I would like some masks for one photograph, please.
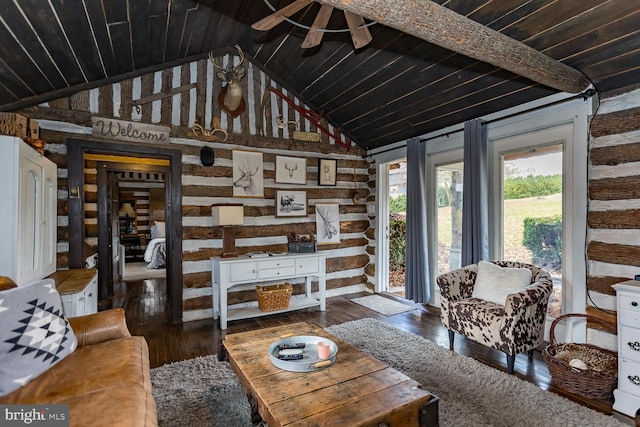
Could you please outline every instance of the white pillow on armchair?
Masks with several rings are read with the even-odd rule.
[[[504,306],[508,295],[519,291],[531,284],[532,273],[530,269],[526,268],[517,268],[501,267],[493,263],[485,261],[479,261],[477,275],[473,290],[472,297],[496,303]]]

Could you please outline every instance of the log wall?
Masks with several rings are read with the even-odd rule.
[[[68,268],[68,200],[66,138],[96,139],[91,136],[91,117],[96,116],[171,126],[170,145],[157,145],[158,149],[168,148],[182,151],[183,259],[183,320],[188,321],[212,316],[210,258],[222,254],[221,231],[211,225],[211,205],[215,203],[243,203],[245,207],[245,225],[237,228],[238,253],[286,250],[286,235],[291,232],[307,234],[315,231],[315,204],[320,201],[340,204],[340,243],[318,247],[327,254],[328,295],[335,295],[373,288],[375,245],[374,221],[367,212],[367,204],[373,204],[375,169],[363,156],[364,151],[343,137],[347,148],[322,134],[320,142],[300,142],[292,139],[293,125],[286,122],[295,121],[298,130],[313,132],[318,130],[288,104],[267,89],[271,86],[282,91],[298,105],[307,108],[303,103],[250,63],[244,81],[247,110],[234,120],[219,109],[216,100],[222,84],[215,78],[210,61],[202,60],[90,90],[23,110],[29,116],[40,121],[42,138],[47,141],[46,156],[57,162],[59,179],[58,210],[58,269]],[[234,198],[232,183],[232,153],[233,149],[249,149],[263,153],[264,181],[264,198]],[[306,190],[310,214],[305,217],[275,217],[275,192],[279,189]],[[307,184],[275,184],[275,159],[278,154],[307,160]],[[86,184],[85,226],[89,230],[97,227],[95,205],[96,194],[95,175],[90,165],[85,165]],[[317,165],[320,158],[337,159],[337,186],[317,185]],[[194,122],[208,129],[226,129],[229,135],[226,141],[203,141],[196,138],[191,130]],[[188,90],[135,107],[136,100],[191,85]],[[216,162],[208,168],[201,164],[199,154],[202,146],[213,147]],[[229,302],[239,302],[256,297],[241,293]],[[351,199],[356,189],[363,200],[357,205]],[[342,138],[339,131],[324,121],[322,125]],[[223,63],[237,62],[237,57],[227,55]],[[95,245],[94,234],[89,234],[87,243]]]
[[[588,225],[587,246],[588,269],[587,286],[589,293],[587,313],[615,324],[617,308],[612,284],[631,279],[640,271],[640,91],[635,91],[613,98],[603,100],[591,125],[591,137],[588,194],[589,204],[587,221]],[[589,341],[605,347],[617,349],[615,335],[604,331],[595,323],[589,325]]]

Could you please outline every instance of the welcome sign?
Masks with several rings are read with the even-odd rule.
[[[170,127],[154,125],[144,123],[132,122],[100,117],[92,117],[92,135],[98,137],[126,141],[137,142],[160,143],[169,143]]]

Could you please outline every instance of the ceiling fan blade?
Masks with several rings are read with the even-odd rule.
[[[368,28],[365,25],[363,17],[347,11],[344,11],[345,17],[350,31],[354,46],[357,49],[363,47],[373,40]]]
[[[315,19],[304,40],[301,46],[303,48],[309,48],[317,46],[321,41],[325,32],[319,30],[325,29],[334,8],[334,7],[329,5],[323,4]]]
[[[315,0],[297,0],[292,3],[278,10],[264,18],[254,23],[251,27],[256,30],[266,31],[271,29],[282,22],[283,22],[284,18],[292,15],[306,6],[312,3]]]

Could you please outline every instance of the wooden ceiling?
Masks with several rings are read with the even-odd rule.
[[[13,111],[83,90],[206,57],[211,49],[217,53],[234,52],[233,45],[239,44],[249,59],[282,85],[293,92],[364,149],[373,149],[549,95],[558,91],[499,68],[454,52],[381,24],[368,27],[374,40],[363,48],[355,50],[348,32],[326,32],[319,47],[301,49],[307,30],[285,22],[266,32],[254,30],[250,25],[273,12],[264,0],[50,0],[15,0],[2,2],[0,16],[0,110]],[[636,0],[436,0],[439,4],[487,27],[497,31],[583,73],[601,93],[615,93],[640,86],[640,2]],[[290,17],[296,21],[310,27],[321,5],[315,2]],[[347,29],[343,13],[332,13],[328,29]],[[290,4],[294,0],[268,0],[276,9]],[[398,2],[387,0],[388,7],[393,8]]]

